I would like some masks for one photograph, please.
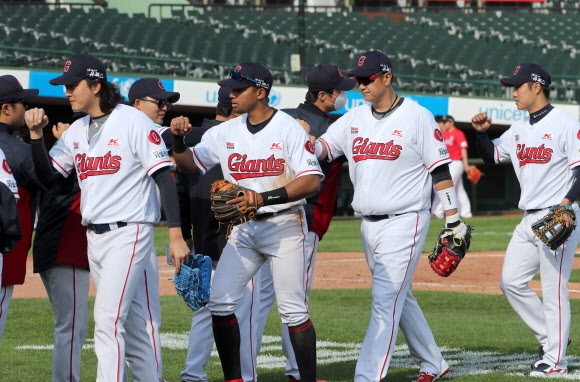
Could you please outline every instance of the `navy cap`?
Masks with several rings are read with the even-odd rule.
[[[341,91],[347,91],[353,89],[356,85],[356,81],[350,78],[344,77],[340,70],[337,66],[328,64],[322,64],[314,67],[307,75],[307,83],[309,91],[323,91],[331,89],[335,89]]]
[[[392,72],[392,65],[389,57],[385,54],[377,50],[373,50],[362,54],[358,59],[356,68],[346,73],[347,76],[369,77],[378,73],[383,73]]]
[[[71,85],[77,83],[86,78],[93,78],[107,80],[106,71],[105,66],[101,60],[94,56],[89,54],[78,54],[69,58],[65,63],[62,75],[49,81],[53,85]]]
[[[130,104],[133,104],[135,100],[146,97],[150,97],[159,100],[167,100],[171,103],[177,102],[180,98],[180,92],[170,92],[166,91],[161,81],[156,78],[141,78],[133,83],[130,88],[128,94]]]
[[[549,73],[540,66],[536,64],[530,63],[522,63],[516,67],[513,76],[504,78],[500,78],[501,84],[505,86],[510,86],[521,85],[528,82],[537,82],[544,86],[548,87],[551,83],[551,78]]]
[[[221,86],[218,92],[218,104],[231,108],[232,106],[231,97],[230,99],[230,94],[232,90],[231,88],[223,86]]]
[[[24,89],[18,79],[12,75],[4,75],[0,77],[0,105],[16,100],[25,100],[36,97],[39,93],[39,89]]]
[[[455,122],[454,118],[450,115],[444,115],[446,116],[442,116],[441,119],[442,122]]]
[[[262,88],[269,90],[271,89],[273,81],[272,75],[269,69],[259,63],[242,63],[230,72],[230,78],[218,81],[218,85],[228,87],[232,89],[243,89],[252,86]]]

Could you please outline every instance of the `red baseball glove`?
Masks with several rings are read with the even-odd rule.
[[[432,269],[439,275],[443,277],[447,277],[453,273],[469,249],[473,227],[461,222],[458,226],[451,228],[445,228],[440,232],[436,246],[428,257]]]

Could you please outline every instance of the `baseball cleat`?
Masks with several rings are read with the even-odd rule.
[[[538,364],[542,361],[545,353],[544,354],[543,346],[540,346],[539,348],[538,357],[532,362],[531,367],[532,370],[536,368]],[[569,346],[572,341],[569,337],[568,339],[567,346]]]
[[[289,382],[299,382],[301,381],[296,379],[292,376],[289,376]],[[317,382],[327,382],[326,380],[322,380],[316,379]]]
[[[444,376],[449,372],[449,368],[445,368],[441,373],[437,374],[426,372],[424,371],[419,374],[418,378],[414,381],[412,382],[432,382],[437,380]]]
[[[532,370],[527,371],[523,374],[526,376],[537,377],[541,377],[554,376],[567,373],[567,369],[560,369],[545,363],[540,363]]]

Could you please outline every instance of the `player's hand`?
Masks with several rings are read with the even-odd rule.
[[[190,122],[188,117],[183,116],[179,116],[172,119],[171,124],[170,122],[170,127],[172,134],[179,136],[183,136],[185,135],[191,130],[192,126]]]
[[[244,212],[247,207],[246,202],[246,197],[242,195],[236,198],[227,201],[225,204],[229,205],[233,204],[237,204],[239,209]],[[261,194],[257,192],[255,192],[257,209],[258,209],[263,206],[263,199]],[[252,190],[247,189],[250,191]]]
[[[25,111],[25,122],[28,128],[32,132],[39,132],[48,124],[49,120],[45,114],[44,109],[40,108],[34,108]]]
[[[70,126],[70,124],[60,122],[56,125],[53,125],[52,132],[56,139],[60,139],[62,135]]]
[[[304,120],[300,119],[296,119],[296,120],[303,128],[308,135],[310,132],[310,127],[309,123]]]
[[[169,228],[169,244],[170,256],[172,261],[174,265],[176,274],[179,274],[180,268],[181,263],[186,263],[190,254],[190,250],[187,245],[183,238],[180,227],[176,227],[172,228]]]
[[[486,112],[476,114],[474,117],[472,117],[471,123],[472,121],[472,126],[475,130],[479,132],[483,132],[487,130],[491,125],[492,121],[492,119],[488,117]]]

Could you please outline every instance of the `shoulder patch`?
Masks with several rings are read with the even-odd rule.
[[[148,138],[151,143],[158,145],[161,143],[161,138],[157,131],[153,130],[152,129],[149,133]]]
[[[438,128],[434,130],[434,136],[437,141],[442,142],[443,142],[444,139],[441,131]]]
[[[6,159],[3,159],[2,164],[2,170],[7,173],[10,174],[12,174],[12,170],[10,168]]]

